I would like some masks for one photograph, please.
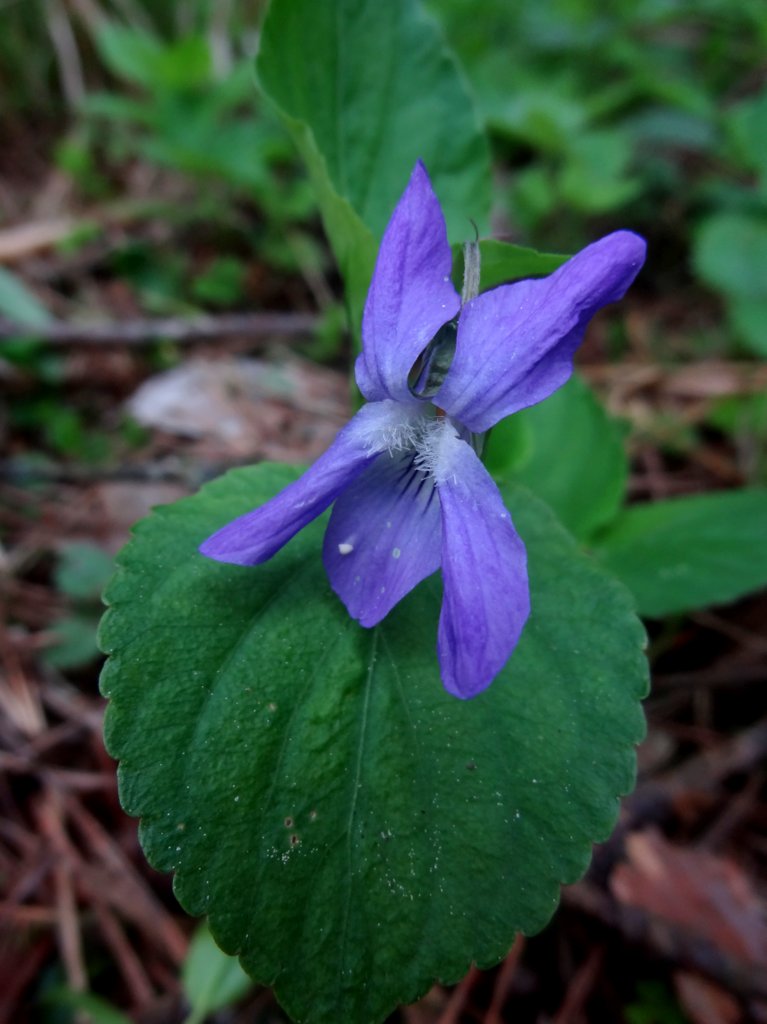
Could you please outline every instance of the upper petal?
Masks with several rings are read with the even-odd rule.
[[[498,489],[470,445],[456,436],[455,431],[446,428],[434,461],[442,517],[442,567],[444,591],[438,634],[438,651],[443,684],[449,692],[463,699],[474,697],[489,685],[505,663],[516,645],[529,613],[529,592],[524,544],[516,532]]]
[[[541,401],[566,382],[572,372],[572,360],[590,319],[601,307],[622,297],[644,263],[646,247],[644,240],[630,232],[620,230],[588,246],[545,279],[526,280],[497,288],[476,297],[464,307],[459,323],[455,357],[443,385],[433,401],[475,433],[482,433],[506,416]]]
[[[370,402],[390,398],[405,402],[413,402],[408,386],[408,374],[416,359],[442,325],[454,318],[460,307],[460,299],[450,280],[452,260],[443,213],[423,164],[419,161],[384,233],[365,306],[362,326],[363,350],[356,363],[356,379],[362,393]]]
[[[366,404],[339,433],[327,451],[297,480],[264,505],[236,519],[209,537],[200,547],[200,553],[219,561],[242,565],[254,565],[268,560],[301,529],[325,510],[331,503],[381,452],[391,445],[397,446],[399,433],[409,433],[413,412],[394,401]]]
[[[433,479],[415,466],[416,451],[412,450],[393,455],[382,453],[335,502],[325,537],[323,558],[332,586],[352,616],[368,627],[376,624],[418,583],[439,568],[441,532],[439,505]]]

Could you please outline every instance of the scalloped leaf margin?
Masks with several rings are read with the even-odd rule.
[[[158,870],[175,872],[175,894],[190,914],[208,914],[213,934],[258,982],[271,985],[293,1020],[322,1024],[380,1022],[399,1003],[414,1001],[436,980],[453,983],[474,963],[487,968],[503,958],[517,933],[541,930],[557,907],[560,884],[574,882],[587,868],[592,844],[610,835],[620,798],[634,786],[635,745],[645,733],[639,701],[648,689],[643,630],[625,589],[583,555],[545,506],[524,490],[507,487],[505,497],[528,548],[533,594],[532,618],[510,662],[488,691],[468,703],[452,699],[441,687],[434,648],[441,592],[438,575],[420,586],[376,629],[366,631],[353,622],[328,587],[319,553],[323,521],[311,525],[266,565],[251,569],[216,564],[197,555],[197,546],[214,528],[270,497],[297,475],[293,469],[264,464],[228,474],[189,499],[160,509],[138,525],[110,586],[100,640],[109,658],[102,677],[102,692],[110,699],[105,730],[108,749],[119,761],[120,795],[127,813],[141,817],[140,837],[148,859]]]

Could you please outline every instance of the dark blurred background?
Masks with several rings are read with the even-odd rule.
[[[256,88],[254,69],[263,4],[253,0],[0,0],[0,684],[0,1020],[139,1022],[284,1020],[268,991],[256,990],[174,903],[169,883],[144,865],[133,822],[119,810],[112,763],[102,749],[96,637],[100,593],[131,524],[155,505],[180,497],[228,467],[265,458],[304,463],[320,454],[349,413],[348,340],[340,281],[322,233],[313,194],[289,137]],[[493,235],[551,252],[570,252],[617,226],[642,232],[651,246],[647,266],[627,301],[591,330],[578,365],[602,405],[625,424],[631,502],[758,488],[767,483],[767,12],[764,0],[541,0],[534,4],[434,0],[428,5],[463,67],[492,143],[495,190]],[[406,1022],[607,1021],[710,1024],[767,1020],[767,927],[765,917],[767,700],[767,601],[752,568],[767,548],[767,515],[759,543],[761,504],[748,523],[753,548],[712,558],[715,606],[648,616],[655,687],[647,706],[651,729],[640,755],[640,784],[586,880],[566,891],[561,911],[543,935],[518,942],[504,964],[400,1011]],[[723,511],[700,545],[738,536],[742,523]]]

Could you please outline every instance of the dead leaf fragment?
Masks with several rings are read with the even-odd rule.
[[[233,456],[250,457],[259,454],[292,462],[314,457],[322,451],[348,417],[348,390],[344,375],[292,357],[276,363],[244,357],[218,360],[190,359],[174,369],[159,374],[143,383],[128,402],[128,410],[141,424],[194,440],[217,441]]]
[[[767,964],[767,928],[764,905],[745,873],[734,861],[697,849],[673,845],[654,829],[631,834],[626,841],[627,862],[618,865],[612,875],[611,886],[614,895],[622,903],[636,907],[678,926],[708,941],[724,953],[755,964]]]
[[[688,1017],[696,1024],[738,1024],[744,1019],[737,999],[718,985],[696,974],[680,971],[673,976],[678,998]]]

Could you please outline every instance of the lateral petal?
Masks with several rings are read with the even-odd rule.
[[[414,465],[415,450],[392,456],[383,452],[336,501],[325,536],[323,560],[333,588],[344,603],[351,616],[367,627],[374,626],[416,585],[440,567],[441,530],[439,504],[433,479]]]
[[[442,518],[442,567],[444,590],[438,633],[438,652],[443,684],[450,693],[462,699],[474,697],[488,686],[506,662],[517,643],[530,610],[525,547],[514,526],[497,487],[468,443],[446,433],[435,465]]]
[[[416,401],[408,389],[408,373],[419,355],[442,326],[456,316],[460,307],[460,299],[450,280],[452,260],[443,213],[423,164],[419,161],[415,166],[408,184],[393,213],[383,237],[365,306],[362,326],[363,350],[356,363],[356,379],[362,393],[370,402],[389,398],[411,403]]]
[[[325,510],[347,486],[391,444],[397,445],[399,435],[403,433],[407,436],[414,413],[394,401],[366,404],[339,433],[327,451],[298,479],[264,505],[239,517],[209,537],[199,548],[201,553],[218,561],[241,565],[255,565],[268,560],[300,530]]]
[[[443,385],[433,401],[475,433],[483,433],[504,417],[541,401],[565,383],[572,373],[572,361],[590,319],[603,306],[622,298],[644,263],[646,243],[632,232],[618,231],[588,246],[547,278],[528,280],[502,286],[478,296],[464,306],[459,323],[455,357]]]

